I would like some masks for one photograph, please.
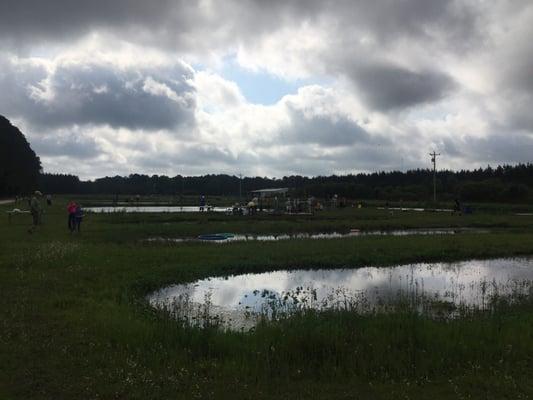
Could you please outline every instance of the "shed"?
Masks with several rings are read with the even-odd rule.
[[[289,190],[288,188],[271,188],[269,189],[264,189],[256,190],[252,191],[252,194],[256,197],[262,198],[266,198],[280,196],[285,196],[286,194]]]

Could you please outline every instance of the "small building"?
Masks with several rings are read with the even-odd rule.
[[[270,189],[264,189],[256,190],[251,192],[254,197],[263,198],[267,198],[283,196],[284,197],[289,190],[288,188],[272,188]]]
[[[285,198],[290,188],[271,188],[269,189],[263,189],[251,191],[253,197],[257,199],[256,204],[260,210],[266,209],[271,210],[275,212],[279,212],[283,207],[284,203],[281,199]]]

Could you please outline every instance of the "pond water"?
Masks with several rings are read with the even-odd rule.
[[[343,309],[361,313],[387,311],[393,311],[400,303],[424,312],[434,313],[446,310],[446,317],[459,316],[463,312],[475,309],[488,309],[495,297],[513,299],[523,295],[532,295],[533,258],[517,258],[513,259],[478,260],[454,263],[423,263],[403,265],[392,267],[367,267],[355,269],[307,270],[280,271],[224,277],[207,278],[193,283],[169,286],[149,295],[147,299],[152,306],[166,310],[172,316],[184,322],[199,326],[215,323],[224,329],[243,330],[251,329],[262,319],[277,319],[310,309],[322,311]]]
[[[400,211],[413,211],[422,212],[426,211],[435,212],[453,212],[453,209],[440,209],[442,208],[432,209],[421,208],[411,207],[378,207],[376,208],[381,210]]]
[[[100,207],[87,207],[83,209],[87,212],[98,213],[111,213],[115,212],[134,213],[169,213],[192,212],[200,212],[200,207],[194,206],[134,206],[124,207],[102,206]],[[228,212],[228,207],[204,207],[204,212]]]
[[[451,235],[463,233],[486,233],[490,231],[472,228],[440,228],[420,229],[387,230],[374,230],[366,231],[354,230],[342,233],[338,232],[276,234],[267,235],[249,234],[222,234],[204,235],[214,237],[208,240],[204,240],[200,237],[169,238],[159,237],[149,238],[144,241],[148,242],[179,243],[193,241],[201,241],[219,243],[226,243],[248,241],[275,241],[295,239],[332,239],[352,237],[373,236],[396,236],[419,235]]]

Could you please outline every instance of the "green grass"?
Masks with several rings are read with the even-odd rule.
[[[373,208],[349,208],[340,210],[319,212],[313,216],[294,215],[290,216],[257,216],[252,218],[245,216],[228,216],[218,213],[193,214],[189,213],[135,214],[122,213],[102,214],[91,214],[84,223],[89,230],[96,229],[89,239],[99,241],[103,239],[115,242],[129,242],[150,237],[189,237],[207,233],[222,232],[229,232],[249,234],[265,234],[311,232],[347,232],[351,229],[370,230],[421,228],[457,227],[490,228],[500,230],[529,230],[533,223],[533,216],[517,216],[511,213],[489,214],[478,214],[459,216],[445,213],[397,212],[391,213]]]
[[[213,329],[201,330],[184,327],[148,307],[143,296],[162,285],[214,276],[279,269],[377,265],[381,266],[422,261],[445,261],[533,254],[533,218],[493,212],[460,217],[436,213],[389,213],[375,209],[326,211],[313,217],[230,217],[216,214],[192,215],[89,215],[83,222],[81,235],[68,234],[64,200],[56,199],[54,207],[46,208],[45,223],[33,236],[27,233],[30,216],[17,214],[9,226],[6,217],[0,224],[0,399],[42,399],[261,398],[451,398],[515,399],[533,397],[533,302],[528,298],[513,306],[502,304],[491,314],[475,314],[464,320],[434,321],[406,310],[395,314],[360,316],[344,312],[306,313],[276,323],[260,325],[254,333],[225,333]],[[155,236],[181,237],[214,232],[273,233],[449,226],[490,227],[491,233],[447,236],[369,237],[328,240],[299,240],[262,243],[256,242],[215,245],[211,243],[145,244],[140,240]],[[14,207],[0,206],[1,211]]]

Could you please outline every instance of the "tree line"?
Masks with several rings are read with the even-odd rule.
[[[286,187],[291,190],[290,195],[300,197],[314,196],[321,198],[330,198],[335,195],[352,199],[376,199],[381,200],[428,201],[432,199],[433,189],[433,172],[428,169],[418,169],[405,172],[397,171],[309,177],[296,175],[279,178],[255,177],[239,177],[225,174],[194,176],[174,176],[134,174],[127,176],[106,177],[85,181],[74,175],[43,173],[40,160],[30,146],[24,135],[5,118],[0,115],[0,196],[26,195],[37,189],[45,193],[60,194],[86,194],[147,195],[211,195],[238,196],[241,190],[244,198],[253,190]],[[464,201],[489,202],[525,202],[533,200],[533,163],[517,164],[458,171],[442,170],[437,172],[437,191],[440,200],[452,200],[457,198]]]
[[[77,176],[61,174],[40,174],[38,186],[48,193],[111,194],[126,195],[213,195],[238,196],[241,189],[244,197],[254,190],[269,188],[287,187],[291,189],[291,195],[300,197],[313,196],[321,198],[329,198],[335,195],[353,199],[369,199],[413,201],[418,200],[431,200],[433,195],[433,172],[428,169],[418,169],[405,172],[398,171],[310,177],[294,175],[281,178],[253,177],[239,177],[225,174],[197,176],[175,176],[132,174],[128,176],[119,176],[99,178],[91,181],[82,181]],[[457,171],[442,170],[437,172],[437,191],[441,200],[452,200],[456,198],[466,201],[493,202],[526,202],[533,199],[533,164],[508,165]]]

